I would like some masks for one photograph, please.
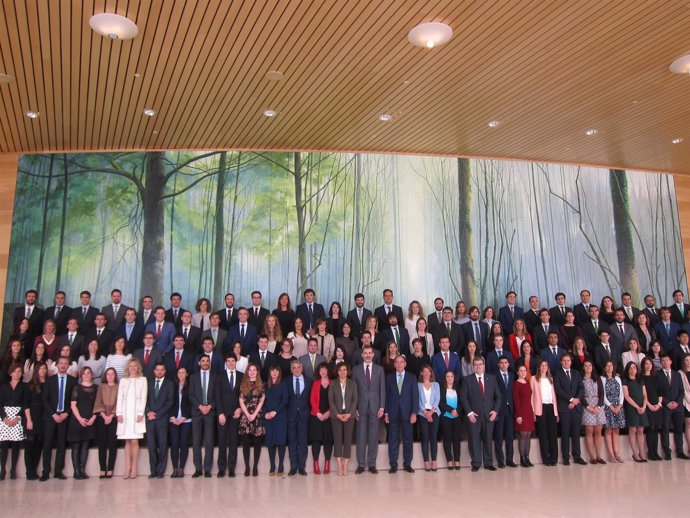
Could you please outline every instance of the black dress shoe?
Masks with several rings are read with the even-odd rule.
[[[164,475],[160,474],[158,475],[156,475],[156,479],[163,479],[164,477]]]
[[[205,472],[204,475],[205,478],[211,478],[212,476],[211,472]]]
[[[672,459],[671,454],[669,453],[665,453],[664,455],[664,459],[667,461],[671,461]]]
[[[565,460],[561,463],[565,466],[569,466],[570,465],[570,461],[569,460]]]
[[[479,471],[479,467],[477,466],[472,466],[471,471],[473,472],[477,472]]]
[[[391,467],[388,472],[391,474],[395,474],[397,471],[397,467]]]
[[[222,478],[226,475],[225,474],[223,471],[220,471],[219,473],[218,471],[217,478]]]
[[[231,478],[235,478],[235,476],[236,476],[234,471],[230,471],[228,474],[229,477]]]
[[[296,475],[297,471],[296,469],[290,469],[289,473],[288,471],[288,476],[291,477]]]
[[[447,470],[450,471],[454,470],[454,466],[449,466],[448,465]]]
[[[355,473],[356,475],[361,474],[365,471],[363,467],[359,466],[358,466],[355,471]]]
[[[34,474],[30,474],[32,475],[27,475],[26,479],[30,481],[33,481],[38,480],[38,476]]]
[[[497,471],[497,468],[495,466],[491,465],[490,466],[486,466],[485,469],[491,471]]]
[[[193,475],[192,474],[192,478],[198,478],[202,476],[202,472],[199,470],[200,471],[195,471]]]
[[[57,473],[59,474],[55,474],[54,477],[56,479],[63,480],[67,480],[67,477],[62,473]]]
[[[49,479],[49,475],[47,474],[42,474],[39,479],[40,482],[44,482],[48,480]]]
[[[587,465],[587,463],[585,460],[580,457],[576,458],[575,458],[574,462],[579,465]]]
[[[147,477],[150,479],[155,479],[156,477],[156,475],[155,474],[151,474]]]
[[[415,471],[411,466],[407,466],[403,469],[408,473],[414,473]]]
[[[516,468],[519,466],[511,460],[506,462],[506,465],[511,468]]]
[[[368,470],[371,474],[378,474],[378,471],[376,467],[369,467]]]
[[[676,455],[678,459],[689,460],[690,460],[690,457],[682,452]]]
[[[257,477],[258,475],[258,469],[257,467],[253,467],[252,474],[252,476]]]
[[[503,462],[499,462],[498,464],[498,468],[503,469],[505,468],[505,464]]]
[[[298,471],[301,476],[307,476],[307,473],[305,469],[299,469]]]

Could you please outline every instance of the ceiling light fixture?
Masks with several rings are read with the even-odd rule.
[[[683,142],[685,140],[682,138],[675,138],[672,140],[672,144],[678,144]]]
[[[14,79],[12,76],[5,74],[0,74],[0,83],[5,84],[6,84],[10,83],[14,81]]]
[[[94,31],[103,36],[112,39],[131,39],[137,36],[138,32],[138,28],[134,22],[123,16],[112,13],[100,13],[92,16],[89,21],[89,25]]]
[[[409,31],[408,36],[409,42],[416,46],[420,47],[433,48],[447,43],[453,35],[453,31],[451,27],[442,23],[424,23],[414,27]]]
[[[28,111],[26,112],[25,113],[26,117],[36,120],[39,116],[39,113],[34,111]]]
[[[270,81],[279,81],[283,79],[284,77],[283,73],[279,71],[273,70],[266,72],[266,79]]]
[[[678,58],[672,62],[668,69],[675,74],[686,74],[690,73],[690,54]]]
[[[152,109],[145,108],[143,111],[144,115],[149,116],[147,117],[152,117],[157,113]]]
[[[499,126],[500,124],[500,122],[496,120],[493,120],[488,123],[488,125],[489,127],[494,128]]]
[[[275,110],[267,109],[263,111],[263,115],[270,118],[274,117],[278,114],[277,113]]]
[[[393,117],[391,114],[387,113],[384,113],[379,116],[379,118],[380,120],[385,122],[389,121],[393,119]]]
[[[594,128],[592,128],[587,130],[586,130],[585,134],[588,136],[593,136],[597,134],[598,132],[598,130]]]

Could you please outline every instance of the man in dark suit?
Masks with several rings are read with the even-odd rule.
[[[495,377],[499,391],[500,391],[502,404],[494,425],[494,446],[496,454],[498,467],[503,469],[506,465],[514,469],[518,466],[513,462],[514,447],[514,402],[512,393],[513,389],[513,376],[510,367],[508,357],[502,356],[498,363],[498,370]],[[505,457],[504,455],[503,446],[505,442]]]
[[[558,344],[558,333],[555,331],[549,331],[547,338],[547,343],[545,347],[544,346],[539,354],[542,360],[546,360],[548,362],[550,371],[553,372],[559,365],[562,354],[567,351]]]
[[[326,358],[322,355],[318,353],[318,340],[311,336],[308,340],[308,352],[298,359],[302,365],[302,370],[305,376],[312,379],[318,376],[316,369],[320,364],[326,362]]]
[[[440,297],[434,298],[434,311],[429,313],[427,316],[427,326],[428,330],[433,336],[437,336],[436,331],[437,327],[443,320],[443,316],[442,314],[444,306],[444,300]]]
[[[625,321],[625,311],[621,308],[614,310],[614,322],[610,327],[610,339],[612,343],[618,347],[621,351],[626,350],[629,339],[638,339],[637,334],[633,326]]]
[[[108,324],[106,316],[102,313],[98,313],[94,320],[94,327],[85,334],[85,341],[87,345],[92,339],[98,339],[101,345],[101,351],[110,351],[114,340],[114,336]]]
[[[149,295],[147,295],[142,298],[142,307],[137,314],[137,322],[143,329],[147,325],[155,322],[154,307],[154,299]],[[167,319],[167,311],[166,313],[166,321]]]
[[[485,373],[484,359],[480,356],[475,356],[473,363],[474,374],[464,378],[460,391],[460,399],[462,408],[466,413],[468,420],[468,447],[470,452],[472,472],[478,471],[483,462],[484,468],[494,472],[496,468],[493,464],[492,446],[493,430],[494,424],[502,405],[501,395],[494,377]]]
[[[189,386],[189,398],[191,406],[193,443],[193,460],[195,468],[193,478],[199,478],[203,473],[206,478],[210,478],[213,461],[214,433],[216,418],[216,391],[217,383],[215,374],[210,371],[211,364],[208,355],[202,355],[198,363],[200,370],[192,375]],[[202,441],[204,446],[204,456],[202,465]]]
[[[324,308],[321,304],[315,302],[315,293],[313,289],[309,288],[304,291],[303,295],[305,302],[297,306],[296,311],[296,317],[301,318],[308,330],[315,329],[317,320],[326,319],[326,314]]]
[[[127,351],[132,352],[142,347],[143,345],[144,325],[138,321],[136,312],[134,308],[127,308],[124,313],[124,321],[117,330],[115,334],[114,339],[121,337],[125,339],[127,346]]]
[[[655,327],[656,335],[662,346],[662,350],[665,352],[670,352],[677,344],[677,335],[681,328],[679,324],[671,320],[671,310],[667,307],[662,307],[660,310],[660,322]]]
[[[384,304],[374,309],[374,316],[378,318],[379,331],[382,332],[389,327],[388,314],[392,312],[396,314],[398,318],[398,322],[404,322],[404,315],[401,307],[393,304],[393,291],[390,289],[384,289],[383,294]]]
[[[72,310],[72,318],[76,318],[79,325],[80,333],[85,336],[93,329],[95,325],[94,321],[99,312],[98,309],[90,305],[91,297],[91,293],[88,291],[82,291],[80,294],[81,305]]]
[[[538,297],[534,295],[529,297],[529,309],[524,312],[524,317],[527,329],[529,333],[533,336],[533,328],[541,323],[540,316],[540,310],[541,310]]]
[[[446,371],[452,371],[455,376],[455,380],[459,382],[462,377],[460,357],[456,352],[450,350],[450,339],[446,336],[440,337],[439,345],[440,351],[432,357],[432,368],[436,380],[444,380]]]
[[[268,350],[268,345],[269,339],[267,335],[263,334],[259,336],[258,343],[258,351],[249,356],[249,362],[259,366],[260,376],[264,384],[267,384],[270,368],[278,364],[276,355]]]
[[[146,435],[150,469],[149,478],[164,478],[167,463],[168,449],[168,432],[169,422],[176,399],[174,383],[166,379],[166,370],[163,363],[159,363],[154,367],[153,378],[149,380],[145,412],[146,420]]]
[[[363,354],[364,348],[368,346],[372,347],[373,353],[373,363],[380,365],[381,363],[381,355],[378,349],[373,348],[371,333],[365,330],[362,334],[360,338],[361,344],[362,344],[360,348],[355,349],[352,356],[351,363],[353,368],[364,363]]]
[[[106,317],[108,324],[108,328],[111,332],[115,332],[121,326],[124,321],[125,310],[129,308],[122,303],[122,292],[118,289],[113,289],[111,292],[111,304],[102,307],[101,311]]]
[[[211,337],[205,337],[202,341],[202,350],[201,354],[196,356],[195,361],[195,370],[199,371],[199,361],[204,355],[208,356],[210,364],[210,369],[213,374],[221,374],[224,368],[224,355],[220,348],[216,347]]]
[[[202,340],[207,337],[211,336],[216,344],[225,344],[228,332],[220,327],[220,314],[214,313],[210,315],[209,320],[210,328],[202,331],[200,336]]]
[[[187,310],[183,310],[181,318],[181,324],[177,332],[185,337],[185,348],[194,355],[201,354],[201,329],[192,325],[192,313]],[[220,343],[220,349],[223,349],[224,343]]]
[[[28,337],[29,343],[33,343],[34,339],[43,332],[44,310],[37,306],[38,296],[38,291],[31,289],[25,292],[25,304],[15,308],[13,321],[17,330],[22,318],[27,318],[29,322]]]
[[[179,334],[173,338],[173,350],[163,356],[163,362],[166,368],[166,375],[169,380],[173,381],[177,381],[177,371],[181,368],[185,368],[189,376],[194,372],[196,364],[194,360],[194,356],[191,351],[187,350],[183,335]]]
[[[682,291],[677,289],[673,293],[674,304],[670,305],[669,308],[672,321],[680,325],[681,325],[688,321],[690,314],[690,305],[684,303],[684,295]]]
[[[218,442],[219,446],[218,459],[218,478],[224,477],[226,469],[230,478],[235,477],[235,470],[237,461],[238,435],[239,422],[241,415],[241,409],[239,405],[240,387],[244,375],[236,370],[236,356],[232,353],[227,354],[225,364],[225,370],[218,376],[219,382],[217,403],[218,425]]]
[[[564,293],[558,292],[555,296],[556,306],[552,307],[549,311],[550,315],[550,322],[557,326],[565,325],[565,314],[568,310],[572,310],[572,308],[566,306],[566,297]]]
[[[358,340],[365,328],[367,319],[372,316],[372,312],[364,307],[365,301],[365,296],[361,293],[357,293],[354,298],[355,303],[355,307],[349,311],[346,318],[351,328],[351,336]]]
[[[612,361],[617,373],[622,373],[622,351],[618,349],[615,345],[610,342],[610,335],[608,331],[604,329],[600,329],[599,336],[599,343],[594,350],[594,361],[598,373],[602,374],[604,371],[604,366],[608,361]]]
[[[381,333],[382,338],[381,343],[385,350],[381,352],[383,354],[387,353],[387,346],[391,341],[395,342],[400,353],[406,355],[411,353],[410,348],[410,340],[409,333],[404,326],[400,326],[395,313],[388,314],[389,327]]]
[[[690,340],[690,336],[685,329],[681,329],[677,336],[678,343],[669,354],[670,354],[672,360],[673,370],[681,370],[683,365],[683,360],[686,354],[690,354],[690,348],[689,344]]]
[[[655,299],[650,293],[644,297],[645,306],[641,311],[646,314],[648,319],[648,327],[654,328],[660,320],[660,314],[659,310],[655,306]]]
[[[549,310],[545,308],[542,308],[539,313],[540,320],[538,324],[533,327],[531,334],[535,350],[539,355],[548,344],[548,335],[553,332],[558,335],[558,327],[551,323],[551,316]]]
[[[607,323],[599,319],[600,310],[597,305],[591,304],[589,307],[589,317],[584,321],[579,324],[583,332],[583,337],[587,346],[588,352],[593,355],[600,342],[599,335],[600,330],[604,330],[609,331],[609,327]]]
[[[435,328],[434,340],[438,343],[442,337],[448,337],[450,342],[450,350],[459,354],[460,355],[464,352],[464,348],[466,341],[463,332],[463,327],[453,321],[453,312],[451,308],[446,306],[442,311],[442,320]]]
[[[58,355],[61,348],[65,345],[70,345],[72,356],[77,358],[82,355],[86,354],[86,346],[85,337],[79,333],[77,318],[70,318],[67,323],[67,331],[57,339],[57,351]],[[110,354],[110,350],[105,350],[101,348],[101,354]]]
[[[505,299],[507,304],[499,309],[498,319],[501,324],[506,336],[511,333],[514,327],[514,320],[523,318],[524,314],[524,309],[516,305],[517,297],[517,293],[514,291],[509,291],[506,295]]]
[[[235,299],[233,293],[227,293],[224,298],[225,307],[221,309],[217,312],[220,318],[219,326],[226,331],[232,326],[238,322],[237,309],[234,307],[235,303]]]
[[[256,290],[251,293],[252,305],[248,312],[248,323],[255,327],[258,330],[262,330],[264,325],[264,321],[270,313],[269,310],[262,306],[262,295],[260,291]],[[309,320],[304,321],[306,326]],[[238,318],[240,317],[239,312],[242,308],[238,312]],[[243,350],[243,354],[245,354],[244,349]],[[307,329],[304,330],[306,333]]]
[[[258,349],[258,335],[257,328],[249,322],[249,311],[245,308],[238,309],[238,323],[231,327],[228,331],[224,345],[224,350],[226,354],[232,351],[232,345],[236,342],[240,342],[242,346],[242,355],[249,356]]]
[[[152,332],[154,335],[157,348],[164,354],[172,350],[172,340],[176,333],[175,325],[165,320],[165,314],[166,310],[161,306],[159,306],[154,309],[155,322],[146,326],[145,327],[145,332]]]
[[[622,304],[620,308],[624,313],[624,322],[631,325],[635,325],[637,321],[637,317],[641,311],[637,308],[632,306],[632,297],[630,293],[626,292],[622,294]]]
[[[510,351],[506,348],[504,348],[504,339],[503,335],[495,335],[493,338],[493,349],[486,354],[485,367],[486,372],[493,375],[497,375],[499,370],[499,364],[501,359],[506,358],[509,364],[509,370],[511,374],[515,372],[515,361]]]
[[[374,351],[372,345],[365,345],[362,349],[363,364],[353,368],[352,376],[357,386],[358,393],[356,439],[358,466],[354,474],[362,474],[367,466],[370,473],[377,474],[376,461],[378,449],[378,437],[380,420],[383,416],[386,403],[385,375],[382,367],[373,363]]]
[[[666,460],[671,460],[670,433],[671,425],[673,426],[676,455],[678,458],[687,460],[688,458],[683,451],[683,422],[684,408],[683,404],[684,390],[680,372],[672,370],[672,358],[666,353],[662,353],[661,358],[662,368],[658,373],[658,383],[660,394],[662,399],[663,415],[664,420],[662,426],[661,441]]]
[[[181,320],[181,316],[185,309],[181,305],[182,298],[181,294],[177,292],[173,292],[170,297],[171,307],[165,311],[165,321],[172,323],[176,328],[179,327]]]
[[[144,334],[143,342],[144,347],[135,350],[131,355],[138,360],[142,366],[144,374],[150,382],[153,377],[154,366],[163,360],[163,353],[155,347],[155,335],[149,331]]]
[[[419,395],[418,384],[413,375],[405,371],[406,364],[405,355],[398,355],[394,361],[395,372],[388,375],[386,379],[386,400],[384,419],[388,426],[389,437],[388,444],[388,449],[390,466],[389,473],[397,472],[401,429],[402,429],[403,451],[403,469],[409,473],[415,473],[411,465],[413,454],[413,428],[416,421],[419,408]]]
[[[55,320],[56,329],[55,333],[59,336],[65,334],[67,331],[67,323],[71,315],[72,308],[65,304],[66,295],[64,291],[57,291],[54,297],[54,305],[47,308],[44,313],[44,322],[49,319]]]
[[[563,465],[570,465],[570,455],[571,445],[574,462],[581,465],[588,464],[581,458],[580,441],[580,433],[583,407],[582,403],[584,396],[584,387],[581,374],[576,369],[571,369],[572,359],[569,353],[565,352],[561,355],[560,366],[552,371],[557,402],[557,407],[560,421],[561,433],[561,448]]]
[[[308,449],[308,424],[310,412],[310,396],[312,379],[303,375],[301,362],[294,359],[291,363],[291,376],[287,378],[289,393],[287,412],[288,422],[288,446],[290,462],[290,468],[288,476],[294,476],[298,471],[300,475],[306,476],[306,464]]]
[[[51,469],[52,448],[56,447],[54,479],[67,480],[63,473],[65,458],[68,421],[71,413],[70,401],[72,392],[77,384],[77,379],[67,374],[69,359],[62,357],[56,361],[57,374],[49,377],[44,386],[42,394],[43,412],[43,470],[39,481],[47,481],[50,475]],[[41,426],[37,422],[34,426]]]
[[[490,332],[489,325],[485,322],[480,321],[480,309],[476,306],[471,306],[468,312],[470,320],[460,326],[462,331],[465,344],[470,341],[474,341],[477,345],[477,353],[484,355],[488,351],[489,345],[488,339]],[[444,309],[444,321],[438,329],[442,332],[448,321],[448,312]],[[450,314],[452,319],[452,310]]]
[[[582,327],[584,323],[590,320],[590,309],[592,305],[590,302],[591,295],[589,290],[583,289],[580,293],[581,302],[577,304],[573,307],[573,311],[575,316],[575,323]]]

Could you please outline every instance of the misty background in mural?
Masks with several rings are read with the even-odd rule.
[[[347,311],[356,292],[362,291],[368,298],[367,307],[379,306],[383,288],[393,288],[397,302],[406,308],[410,300],[418,299],[427,310],[438,295],[451,305],[461,299],[476,305],[501,304],[506,290],[515,289],[523,306],[530,294],[538,294],[544,305],[553,305],[553,293],[563,290],[573,302],[582,287],[591,289],[594,301],[609,293],[618,301],[623,290],[632,292],[635,301],[649,291],[666,304],[675,288],[687,289],[673,180],[669,175],[535,163],[477,159],[325,153],[228,152],[139,152],[35,155],[20,157],[7,284],[6,312],[22,301],[25,289],[38,288],[42,305],[49,306],[56,289],[67,291],[69,305],[78,305],[79,290],[91,290],[94,305],[105,305],[114,286],[123,290],[125,303],[137,306],[145,293],[167,307],[170,292],[181,291],[185,308],[192,308],[199,297],[209,297],[217,309],[225,292],[232,291],[240,304],[248,304],[250,290],[262,290],[266,307],[273,309],[280,292],[287,291],[296,305],[304,288],[313,287],[324,306],[337,299]],[[10,322],[6,313],[5,336]]]

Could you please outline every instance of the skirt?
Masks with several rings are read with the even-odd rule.
[[[18,415],[21,417],[17,425],[10,427],[4,421],[0,421],[0,442],[8,441],[13,442],[21,441],[25,438],[22,424],[21,413],[21,407],[17,406],[5,406],[4,409],[7,419],[12,419]]]

